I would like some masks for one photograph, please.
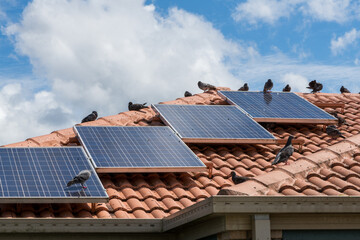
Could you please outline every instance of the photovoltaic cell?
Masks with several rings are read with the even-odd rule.
[[[107,127],[99,126],[75,126],[74,128],[77,133],[80,140],[88,154],[91,158],[98,172],[168,172],[175,171],[179,172],[204,170],[205,166],[201,161],[181,140],[170,128],[165,126],[153,127],[133,127],[111,126]]]
[[[236,106],[222,105],[178,105],[156,104],[152,106],[160,115],[164,122],[173,128],[184,141],[191,142],[239,142],[250,143],[249,140],[253,140],[252,143],[258,142],[271,141],[275,140],[274,136],[267,131],[252,119],[247,116]]]
[[[67,202],[71,203],[82,202],[106,202],[108,199],[106,192],[85,153],[81,147],[52,147],[50,148],[0,148],[0,201],[10,203],[10,202],[33,203],[60,203]],[[83,184],[88,188],[83,189],[79,183],[66,188],[67,183],[75,177],[81,170],[88,170],[92,172],[92,176]]]
[[[219,91],[219,95],[226,99],[230,104],[234,104],[241,108],[253,118],[258,121],[266,119],[296,119],[299,124],[302,120],[310,120],[309,123],[313,120],[319,120],[325,122],[329,120],[335,121],[336,119],[328,113],[307,101],[294,93],[278,92],[265,93],[261,92],[252,92],[230,91]]]

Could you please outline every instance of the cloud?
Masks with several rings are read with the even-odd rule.
[[[232,15],[233,19],[238,22],[244,22],[253,25],[260,23],[274,24],[282,18],[288,18],[292,15],[301,14],[305,17],[310,18],[315,21],[319,21],[343,23],[350,20],[357,18],[359,19],[359,5],[356,1],[344,0],[267,0],[247,0],[246,2],[240,3],[236,7],[235,11]]]
[[[297,1],[290,1],[284,0],[280,1],[276,0],[249,0],[246,2],[238,4],[235,11],[232,16],[236,22],[246,21],[250,24],[256,24],[259,22],[263,22],[273,24],[281,18],[288,17],[293,10]]]
[[[306,86],[308,86],[308,82],[309,82],[307,78],[303,76],[296,74],[292,73],[288,73],[284,75],[281,80],[284,84],[284,87],[287,83],[288,84],[291,86],[291,90],[295,92],[308,92]]]
[[[344,50],[350,45],[355,43],[358,38],[360,38],[360,32],[353,28],[351,31],[347,32],[342,36],[337,38],[338,39],[332,39],[331,42],[331,50],[332,54],[336,55],[343,51]]]
[[[198,80],[218,85],[234,85],[242,82],[231,74],[229,61],[235,56],[241,55],[245,57],[256,54],[251,47],[242,47],[228,40],[208,22],[201,17],[176,8],[171,9],[166,17],[159,16],[152,5],[145,6],[143,1],[98,1],[94,0],[84,1],[56,1],[34,0],[24,10],[21,22],[9,25],[4,31],[14,41],[17,53],[29,57],[36,76],[47,80],[45,91],[35,91],[35,96],[31,96],[27,99],[19,97],[24,93],[18,93],[18,104],[6,104],[10,107],[4,110],[6,122],[15,120],[15,113],[18,118],[24,118],[31,112],[11,112],[11,108],[31,105],[41,113],[33,115],[34,121],[24,125],[50,131],[64,127],[70,127],[92,111],[97,110],[100,116],[112,115],[127,110],[128,101],[155,103],[181,97],[186,89],[194,93],[201,91],[196,86]],[[0,144],[10,140],[5,134]],[[12,130],[21,131],[20,123]],[[33,131],[26,131],[26,137],[30,137]],[[40,111],[42,107],[49,110]],[[49,106],[41,102],[49,102]]]

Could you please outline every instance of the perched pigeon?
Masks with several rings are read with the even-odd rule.
[[[290,135],[288,138],[286,145],[280,150],[276,156],[274,161],[272,162],[272,166],[273,165],[277,164],[281,162],[285,162],[287,165],[287,162],[291,155],[293,154],[294,150],[293,145],[292,147],[292,142],[293,136]]]
[[[272,90],[273,84],[273,83],[271,79],[268,79],[266,83],[265,82],[263,92],[270,92],[271,88]]]
[[[335,125],[329,125],[328,127],[327,125],[326,132],[327,134],[333,138],[331,139],[337,139],[339,137],[345,138],[345,136],[343,136],[341,132],[337,129]]]
[[[240,91],[248,91],[249,89],[248,85],[246,82],[242,87],[237,90]]]
[[[204,83],[200,81],[198,81],[198,86],[201,90],[205,91],[212,90],[216,90],[216,87],[210,84]]]
[[[348,89],[343,86],[341,86],[340,91],[342,93],[351,93]]]
[[[343,124],[345,125],[349,125],[343,117],[338,116],[337,112],[331,112],[333,113],[329,113],[331,114],[338,119],[338,126],[342,126]]]
[[[138,111],[144,108],[148,108],[149,107],[144,105],[146,105],[146,103],[142,104],[134,104],[131,102],[129,102],[128,105],[128,110],[131,111]]]
[[[93,112],[84,118],[81,123],[83,123],[96,120],[98,116],[97,112],[95,111],[93,111]]]
[[[285,92],[291,92],[291,88],[289,84],[287,84],[283,89],[282,91]]]
[[[313,89],[314,88],[316,84],[316,80],[313,80],[309,82],[309,86],[306,88],[310,89]]]
[[[78,175],[73,178],[73,180],[72,180],[67,183],[67,187],[70,187],[71,185],[80,183],[83,188],[88,188],[83,185],[85,182],[86,181],[90,178],[91,174],[92,173],[88,170],[82,170]]]
[[[233,170],[231,173],[232,180],[234,183],[235,184],[239,184],[248,180],[250,179],[247,177],[237,176],[235,172]]]
[[[320,92],[323,88],[323,85],[320,83],[316,83],[312,91],[312,93]]]
[[[184,96],[184,97],[188,97],[193,96],[192,93],[191,93],[187,91],[185,91]]]

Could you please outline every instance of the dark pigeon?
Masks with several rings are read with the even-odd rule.
[[[313,89],[312,88],[312,93],[320,92],[323,88],[323,85],[320,83],[316,83]]]
[[[316,84],[316,80],[313,80],[309,82],[309,86],[306,88],[310,89],[313,89],[314,88]]]
[[[216,90],[216,87],[210,84],[201,82],[202,81],[198,81],[198,86],[201,90],[205,91],[212,90]]]
[[[144,105],[146,105],[146,103],[142,104],[134,104],[131,102],[129,102],[128,105],[128,110],[131,111],[139,111],[144,108],[148,108],[149,107]]]
[[[333,138],[331,139],[337,139],[339,137],[345,138],[345,136],[343,136],[341,132],[337,129],[335,125],[329,125],[328,127],[327,125],[326,132],[327,134]]]
[[[88,170],[82,170],[78,175],[73,178],[73,180],[72,180],[67,183],[67,187],[69,187],[74,184],[78,184],[80,183],[83,188],[88,188],[84,186],[84,183],[90,178],[91,174],[92,173]]]
[[[242,87],[237,90],[240,91],[248,91],[249,89],[248,85],[246,82]]]
[[[83,123],[96,120],[98,116],[98,115],[96,111],[93,111],[93,112],[84,118],[81,122],[82,123]]]
[[[187,91],[185,91],[184,96],[184,97],[188,97],[193,96],[192,93],[191,93]]]
[[[268,79],[266,83],[265,82],[263,92],[270,92],[271,88],[272,90],[273,84],[273,83],[271,79]]]
[[[232,180],[234,183],[235,184],[239,184],[244,182],[250,179],[250,178],[247,177],[237,176],[235,172],[233,170],[231,173]]]
[[[342,93],[351,93],[348,89],[343,86],[341,86],[340,91]]]
[[[272,165],[279,164],[277,163],[285,162],[287,164],[288,159],[291,157],[294,151],[294,147],[293,149],[292,142],[293,136],[290,135],[288,138],[286,145],[280,150],[276,156],[274,162],[273,160]]]
[[[291,88],[289,84],[287,84],[283,89],[282,91],[285,92],[291,92]]]
[[[348,125],[349,127],[349,125],[343,117],[338,116],[338,113],[336,112],[331,112],[333,113],[329,113],[331,114],[338,119],[338,126],[342,126],[344,123],[344,125]]]

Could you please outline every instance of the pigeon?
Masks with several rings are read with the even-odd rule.
[[[337,112],[331,112],[333,113],[329,113],[331,114],[338,119],[338,126],[342,126],[344,123],[344,125],[348,125],[349,127],[349,125],[343,117],[338,116]]]
[[[216,87],[210,84],[204,83],[200,81],[198,81],[198,86],[201,90],[205,91],[212,90],[216,90]]]
[[[287,84],[283,89],[282,91],[285,92],[291,92],[291,88],[289,84]]]
[[[146,103],[142,104],[134,104],[131,102],[129,102],[128,105],[128,110],[131,111],[139,111],[144,108],[148,108],[149,107],[144,105],[146,105]]]
[[[310,89],[313,89],[314,88],[316,84],[316,80],[313,80],[309,82],[309,86],[306,88]]]
[[[88,188],[83,185],[85,182],[86,181],[90,178],[91,174],[92,173],[88,170],[82,170],[78,175],[73,178],[73,180],[72,180],[67,183],[67,187],[70,187],[71,185],[80,183],[83,189],[84,188]]]
[[[320,83],[316,83],[312,91],[312,93],[320,92],[323,88],[323,85]]]
[[[342,93],[351,93],[348,89],[343,86],[341,86],[340,91]]]
[[[186,91],[185,90],[184,97],[188,97],[193,96],[190,92]]]
[[[96,120],[98,116],[97,112],[95,111],[93,111],[93,112],[84,118],[81,123],[83,123]]]
[[[327,125],[326,132],[327,134],[333,138],[331,139],[337,139],[339,137],[345,138],[345,136],[343,136],[341,132],[337,129],[335,125],[329,125],[328,127]]]
[[[271,79],[268,79],[266,83],[265,82],[263,92],[270,92],[271,88],[272,90],[273,84],[273,83]]]
[[[235,172],[233,170],[231,173],[232,180],[234,183],[235,184],[239,184],[246,181],[250,179],[250,178],[247,177],[237,176]]]
[[[237,90],[240,91],[248,91],[249,89],[248,85],[246,82],[242,87]]]
[[[285,162],[286,165],[287,163],[287,162],[291,155],[293,154],[294,150],[293,146],[292,145],[292,141],[293,137],[291,134],[288,138],[286,145],[280,150],[276,156],[274,162],[273,160],[272,165],[279,164],[277,163]]]

